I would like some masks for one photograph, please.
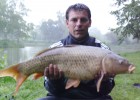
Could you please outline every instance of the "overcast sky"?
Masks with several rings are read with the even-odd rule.
[[[54,21],[57,17],[55,16],[57,16],[56,12],[61,11],[59,12],[65,13],[66,9],[72,4],[77,3],[83,3],[87,5],[90,8],[92,16],[92,27],[95,27],[100,30],[102,34],[106,33],[110,27],[114,27],[116,24],[115,17],[112,15],[110,15],[110,11],[114,9],[112,6],[113,4],[112,0],[25,0],[26,7],[30,9],[31,10],[28,14],[28,18],[27,18],[29,22],[32,22],[37,25],[43,20],[53,19]]]

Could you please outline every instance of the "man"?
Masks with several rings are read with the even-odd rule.
[[[71,88],[66,90],[65,87],[66,83],[68,79],[64,77],[63,72],[57,68],[57,65],[54,65],[50,64],[48,68],[47,66],[44,72],[45,78],[44,85],[45,87],[48,91],[49,92],[47,98],[46,98],[40,100],[70,100],[74,99],[74,100],[78,99],[79,100],[83,99],[84,100],[88,99],[93,100],[112,100],[112,99],[109,95],[115,84],[113,78],[108,78],[102,81],[101,85],[100,92],[97,92],[96,88],[96,84],[97,80],[83,81],[81,81],[80,85],[76,88]],[[92,37],[89,36],[88,30],[91,25],[91,14],[90,10],[87,6],[83,4],[78,3],[73,5],[72,5],[67,9],[66,14],[66,24],[69,31],[69,36],[64,39],[63,39],[57,43],[53,44],[51,47],[61,46],[74,44],[79,45],[84,45],[100,47],[102,48],[109,49],[107,46],[97,40],[96,38]],[[70,65],[69,67],[71,67]],[[67,99],[64,99],[65,98]]]

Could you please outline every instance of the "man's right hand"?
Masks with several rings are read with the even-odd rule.
[[[51,80],[55,80],[59,79],[63,76],[63,72],[62,71],[58,69],[57,65],[50,64],[49,66],[45,68],[44,72],[44,76],[48,77],[47,78]]]

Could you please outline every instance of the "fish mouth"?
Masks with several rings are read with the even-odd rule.
[[[135,69],[135,66],[134,65],[130,65],[128,69],[129,74],[130,73],[133,73]]]

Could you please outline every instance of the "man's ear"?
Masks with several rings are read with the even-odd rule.
[[[89,24],[90,22],[89,27],[91,27],[92,20],[90,18],[90,20]]]
[[[68,27],[69,22],[68,21],[67,19],[65,22],[67,27]]]

